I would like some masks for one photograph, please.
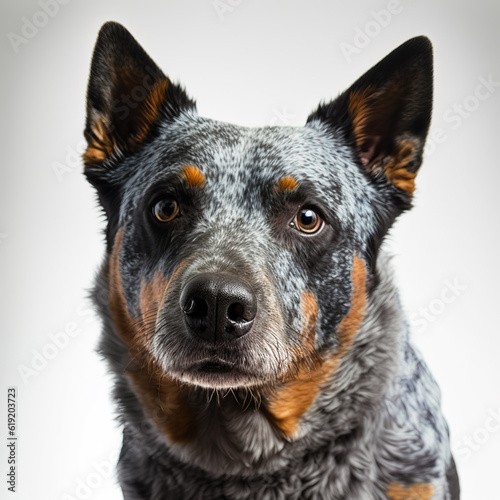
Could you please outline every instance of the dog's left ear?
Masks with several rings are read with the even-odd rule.
[[[411,39],[396,49],[366,73],[346,91],[329,104],[322,105],[307,118],[309,126],[318,120],[329,125],[336,135],[341,134],[345,140],[353,146],[360,165],[377,184],[390,186],[391,196],[403,211],[411,205],[411,199],[415,188],[414,180],[422,159],[423,149],[431,118],[433,85],[433,68],[432,45],[426,37],[421,36]]]
[[[160,121],[174,119],[184,111],[195,109],[195,104],[187,96],[183,89],[172,83],[127,30],[118,23],[108,22],[103,25],[99,33],[93,54],[87,94],[87,116],[85,132],[88,147],[83,156],[85,164],[85,172],[90,182],[97,186],[105,182],[108,171],[105,165],[108,160],[115,158],[120,159],[138,150],[152,137]]]

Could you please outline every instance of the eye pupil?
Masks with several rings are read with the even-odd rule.
[[[164,199],[157,202],[154,206],[153,211],[156,218],[161,222],[168,222],[174,219],[179,213],[179,208],[178,204],[175,200],[171,199]]]
[[[301,210],[300,215],[300,221],[302,226],[305,227],[314,227],[315,224],[317,220],[317,214],[313,211],[309,209],[304,209],[306,210]]]
[[[172,202],[167,202],[163,204],[161,208],[162,213],[168,217],[169,217],[174,213],[175,209],[175,204]]]
[[[301,232],[309,234],[317,233],[323,226],[323,221],[314,209],[310,208],[301,208],[297,213],[294,220],[292,225]]]

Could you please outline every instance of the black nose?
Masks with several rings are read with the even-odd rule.
[[[257,310],[257,302],[256,297],[250,285],[241,279],[229,274],[202,273],[188,281],[181,294],[180,305],[184,315],[184,319],[190,330],[203,339],[214,343],[234,340],[248,333],[252,327]]]

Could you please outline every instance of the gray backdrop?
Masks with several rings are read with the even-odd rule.
[[[497,475],[500,438],[499,347],[499,234],[498,230],[500,170],[498,164],[500,96],[499,1],[415,0],[337,1],[201,0],[195,1],[55,0],[27,1],[2,0],[0,17],[2,162],[0,187],[1,347],[0,437],[6,435],[7,387],[18,387],[18,499],[121,499],[112,471],[120,441],[109,396],[111,383],[104,364],[94,352],[100,328],[84,298],[103,253],[102,224],[93,193],[80,173],[85,92],[92,49],[100,25],[109,19],[123,23],[171,78],[183,82],[196,101],[201,115],[245,125],[301,125],[320,100],[332,98],[386,54],[412,36],[426,34],[435,47],[435,105],[429,145],[419,178],[414,210],[400,218],[387,243],[393,254],[403,301],[413,326],[413,340],[421,348],[443,391],[443,407],[449,423],[465,500],[498,499]],[[3,478],[7,468],[6,439],[1,442],[0,469]],[[7,498],[7,483],[2,479],[0,498]]]

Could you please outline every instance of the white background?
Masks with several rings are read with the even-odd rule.
[[[93,192],[81,174],[81,163],[73,157],[82,149],[86,86],[92,49],[100,24],[111,19],[124,24],[173,80],[182,82],[197,101],[200,115],[244,125],[302,124],[320,100],[334,97],[386,54],[412,36],[427,34],[435,47],[435,103],[432,130],[442,129],[443,141],[427,153],[419,178],[414,210],[400,218],[389,239],[405,308],[414,321],[414,342],[420,347],[442,389],[444,413],[449,421],[465,500],[499,499],[498,476],[500,433],[500,421],[499,304],[499,200],[500,170],[498,166],[500,85],[482,93],[481,102],[473,97],[481,78],[500,83],[500,5],[497,1],[403,0],[385,27],[375,23],[373,13],[395,5],[386,0],[349,2],[310,0],[306,1],[222,0],[215,4],[212,0],[178,1],[71,0],[24,42],[14,48],[11,32],[20,36],[27,21],[45,22],[40,4],[35,1],[3,0],[0,27],[0,49],[2,58],[1,107],[0,259],[1,263],[0,436],[6,436],[6,387],[18,387],[18,499],[29,500],[90,498],[112,500],[122,497],[110,470],[121,441],[109,396],[111,384],[105,365],[94,351],[99,335],[99,324],[88,312],[85,297],[103,253],[102,222]],[[348,59],[343,52],[341,43],[354,45],[356,33],[369,30],[368,42]],[[75,327],[77,334],[55,351],[50,336]],[[7,455],[5,440],[1,437],[0,470],[5,479]],[[10,498],[5,480],[1,479],[0,498]],[[22,378],[19,370],[34,364],[37,370]],[[467,106],[467,116],[460,117],[454,105]],[[449,284],[456,282],[460,289],[452,291]]]

